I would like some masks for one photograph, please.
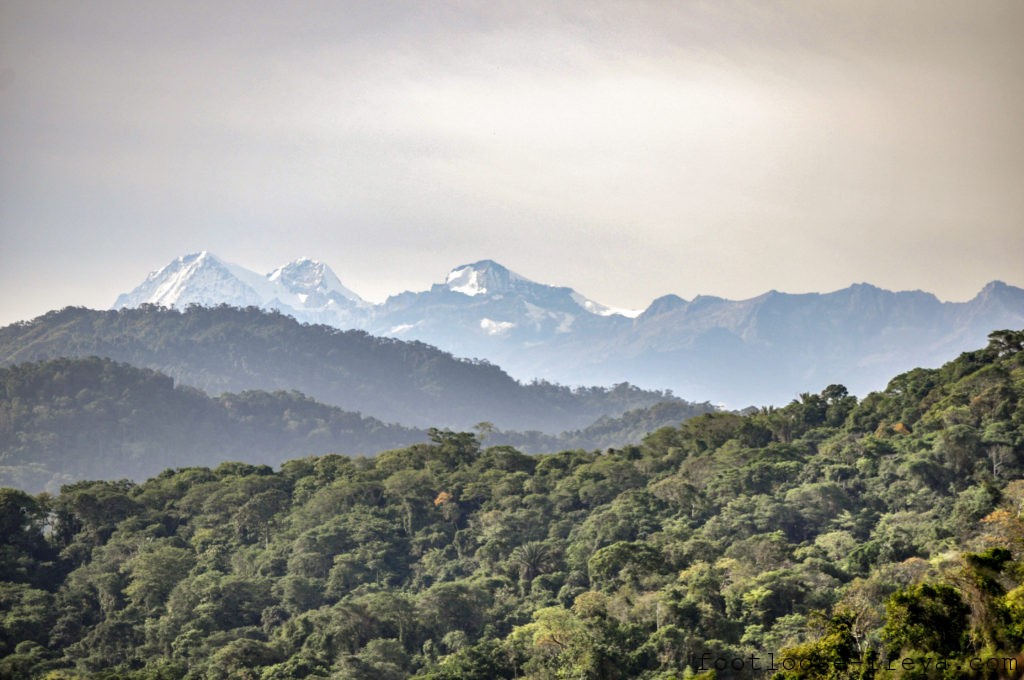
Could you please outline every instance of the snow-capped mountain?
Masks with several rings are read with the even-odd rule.
[[[119,296],[114,304],[114,308],[135,307],[146,303],[170,307],[182,307],[192,304],[210,306],[225,302],[239,306],[260,305],[263,299],[258,290],[264,286],[256,273],[226,263],[205,251],[180,257],[159,270],[150,273],[142,283],[130,292]]]
[[[552,286],[536,282],[514,272],[491,260],[483,260],[451,269],[441,284],[435,284],[428,291],[403,293],[391,297],[375,308],[366,328],[371,333],[427,342],[460,356],[486,359],[501,366],[512,365],[515,376],[525,379],[544,375],[528,371],[566,335],[589,336],[602,333],[609,328],[631,323],[627,316],[610,314],[608,308],[590,300],[571,288]]]
[[[456,342],[467,333],[477,336],[499,336],[537,342],[548,336],[572,332],[575,327],[588,324],[595,317],[607,317],[619,312],[587,298],[570,288],[553,286],[532,281],[491,260],[482,261],[457,267],[448,273],[443,284],[436,284],[425,292],[407,292],[391,297],[376,309],[371,325],[375,332],[400,336],[414,329],[416,338],[432,342],[427,337],[439,335],[438,340],[444,345]],[[458,319],[457,328],[451,326],[452,317]],[[620,321],[626,320],[626,313],[619,313]]]
[[[274,270],[266,276],[269,283],[282,285],[287,291],[300,297],[302,304],[307,307],[323,306],[332,301],[338,304],[347,305],[351,303],[366,305],[364,301],[355,293],[345,287],[331,269],[325,264],[303,257]]]
[[[473,297],[480,295],[499,295],[519,291],[528,291],[539,285],[491,260],[484,260],[479,262],[455,268],[448,273],[444,286],[450,291]]]
[[[114,309],[150,304],[181,308],[194,304],[209,306],[224,304],[241,307],[254,306],[291,315],[302,321],[347,326],[360,320],[368,306],[359,296],[347,288],[327,265],[307,258],[301,258],[263,275],[240,266],[226,262],[206,251],[177,258],[161,269],[149,274],[145,281],[129,293],[120,295],[114,303]]]
[[[787,402],[799,393],[841,382],[857,395],[881,388],[889,377],[914,367],[938,365],[969,349],[983,346],[991,330],[1024,327],[1024,290],[998,282],[989,283],[973,300],[961,303],[943,302],[923,291],[895,292],[860,283],[835,292],[793,295],[774,291],[740,302],[706,295],[687,300],[670,294],[657,299],[642,313],[611,309],[569,288],[532,281],[489,259],[455,267],[426,291],[401,293],[373,306],[345,287],[326,265],[302,258],[263,276],[203,252],[175,260],[116,302],[115,308],[151,303],[170,306],[231,304],[275,309],[304,321],[363,330],[375,335],[427,342],[458,356],[487,359],[521,380],[540,378],[571,384],[612,384],[626,381],[652,388],[671,389],[687,399],[719,401],[734,406]]]
[[[511,271],[492,260],[483,260],[475,263],[457,267],[449,272],[444,285],[451,291],[474,297],[480,295],[497,296],[518,293],[546,298],[561,297],[567,291],[572,302],[582,310],[601,316],[618,315],[633,318],[639,315],[642,310],[628,310],[608,307],[585,297],[572,289],[539,284]]]

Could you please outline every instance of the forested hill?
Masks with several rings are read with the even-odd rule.
[[[681,678],[721,661],[731,669],[718,677],[766,677],[773,662],[780,678],[1017,678],[1024,635],[1024,332],[1001,332],[984,349],[966,354],[939,369],[910,371],[859,403],[839,385],[751,415],[709,414],[651,434],[638,445],[602,453],[574,451],[531,457],[503,446],[483,448],[472,433],[439,433],[432,442],[359,459],[331,456],[293,460],[276,472],[267,467],[236,464],[168,471],[144,483],[85,482],[65,487],[57,497],[0,491],[0,676],[23,678],[242,678],[431,678],[435,680]]]
[[[194,388],[178,386],[166,375],[95,357],[83,359],[61,359],[23,364],[0,370],[0,484],[30,489],[59,488],[60,484],[83,479],[145,479],[167,468],[210,465],[229,460],[276,466],[290,458],[333,452],[366,454],[428,440],[426,431],[392,425],[322,404],[293,391],[227,393],[215,399]]]
[[[629,410],[673,399],[669,393],[642,390],[624,383],[610,388],[571,388],[542,382],[520,385],[498,367],[484,362],[459,359],[426,344],[371,336],[361,331],[342,331],[326,326],[301,324],[290,317],[257,309],[191,307],[183,311],[147,306],[108,312],[71,307],[0,329],[0,366],[51,358],[100,356],[163,372],[178,381],[213,394],[251,390],[296,390],[327,404],[409,426],[467,429],[484,420],[506,430],[535,430],[554,433],[586,427],[602,416],[617,416]]]
[[[365,455],[429,440],[432,431],[389,424],[317,402],[295,391],[226,393],[215,399],[192,387],[175,385],[173,379],[156,371],[94,357],[31,362],[0,369],[0,484],[32,491],[57,489],[63,484],[84,479],[145,479],[167,468],[217,464],[228,461],[277,466],[287,459],[331,453]],[[512,444],[527,452],[548,452],[568,448],[604,448],[637,441],[647,432],[713,410],[709,406],[670,401],[631,411],[618,418],[604,418],[587,428],[555,436],[536,432],[494,431],[482,426],[488,442]]]

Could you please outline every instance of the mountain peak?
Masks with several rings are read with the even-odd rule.
[[[981,290],[979,294],[987,294],[1004,293],[1015,288],[1000,280],[993,280],[986,284]]]
[[[222,264],[221,260],[213,254],[206,250],[201,251],[184,255],[177,258],[163,269],[176,265],[199,265]]]
[[[674,294],[667,294],[653,300],[649,306],[639,315],[646,319],[654,316],[679,309],[684,309],[689,303],[679,296]]]
[[[531,281],[492,260],[483,260],[470,264],[462,265],[451,270],[446,277],[445,286],[453,292],[461,293],[471,297],[479,295],[490,295],[508,292],[520,286],[516,284],[537,285]]]
[[[217,259],[208,252],[204,250],[199,252],[191,253],[179,256],[163,267],[150,273],[147,278],[153,278],[170,269],[176,269],[187,266],[204,264],[210,261],[217,261]]]
[[[998,301],[1013,305],[1024,302],[1024,289],[1018,288],[999,280],[994,280],[985,285],[974,298],[972,302],[983,303],[990,303]]]
[[[297,295],[311,295],[316,294],[330,297],[335,294],[353,302],[360,303],[365,302],[357,294],[345,287],[337,276],[329,266],[321,262],[305,257],[301,257],[270,272],[266,277],[269,282],[282,284],[288,291]]]
[[[143,283],[130,292],[119,296],[114,305],[115,309],[150,304],[180,308],[193,304],[212,306],[225,303],[240,307],[254,306],[298,315],[303,321],[350,323],[352,310],[366,305],[358,295],[346,288],[327,265],[308,258],[300,258],[265,275],[222,260],[210,252],[205,250],[178,257],[162,268],[149,274]]]
[[[208,305],[216,304],[229,295],[240,307],[259,303],[259,295],[253,287],[253,276],[238,275],[242,268],[227,264],[206,250],[178,257],[160,269],[150,273],[144,281],[130,293],[120,295],[114,305],[115,309],[147,303],[172,307],[183,307],[193,303]]]

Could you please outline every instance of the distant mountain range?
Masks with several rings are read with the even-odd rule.
[[[656,299],[642,312],[611,309],[568,288],[533,282],[490,260],[456,267],[427,291],[400,293],[377,305],[365,302],[322,263],[304,258],[263,275],[223,261],[207,252],[180,257],[116,300],[115,309],[153,304],[183,308],[189,304],[251,306],[280,311],[302,321],[429,343],[458,356],[487,359],[521,380],[540,378],[568,384],[612,384],[624,382],[671,390],[684,397],[723,402],[732,407],[785,403],[807,389],[839,382],[858,395],[883,387],[890,376],[916,366],[936,366],[985,341],[992,329],[1024,327],[1024,290],[999,282],[989,283],[968,303],[943,302],[923,291],[893,292],[862,283],[830,293],[789,294],[772,291],[742,302],[702,295],[688,301],[672,294]]]

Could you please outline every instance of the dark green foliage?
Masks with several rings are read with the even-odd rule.
[[[60,359],[0,369],[0,480],[35,489],[83,478],[146,478],[168,467],[184,467],[233,458],[276,465],[287,458],[335,450],[362,454],[424,440],[427,433],[392,425],[320,404],[295,392],[225,394],[215,400],[191,388],[178,386],[166,375],[93,357],[84,359]]]
[[[939,369],[897,377],[888,390],[856,403],[836,385],[777,409],[706,416],[654,432],[632,447],[528,456],[505,444],[489,446],[490,427],[473,434],[434,428],[422,442],[364,458],[329,455],[291,460],[278,470],[252,461],[167,470],[144,482],[105,481],[68,484],[55,496],[0,490],[0,677],[200,678],[681,678],[700,673],[701,657],[748,660],[747,667],[717,677],[762,677],[748,665],[752,656],[806,659],[806,667],[781,670],[779,678],[969,677],[968,658],[1013,659],[1024,644],[1024,353],[999,336],[991,350],[972,353]],[[943,658],[927,672],[882,669],[890,658]],[[836,664],[860,660],[858,670]]]
[[[294,391],[226,393],[214,399],[193,388],[178,386],[167,375],[94,357],[79,359],[57,359],[0,369],[0,483],[32,490],[56,490],[62,484],[85,478],[131,478],[140,480],[166,469],[193,466],[233,459],[275,465],[288,458],[332,452],[367,454],[429,440],[443,444],[444,465],[452,467],[479,454],[473,435],[434,428],[424,430],[394,425],[322,404]],[[573,445],[592,447],[623,443],[647,417],[658,424],[677,423],[712,407],[676,401],[630,412],[619,419],[603,419],[592,428],[556,436],[537,433],[488,432],[494,443],[516,442],[547,450]]]
[[[965,651],[967,640],[966,629],[970,610],[955,587],[944,584],[923,583],[894,593],[886,603],[886,624],[881,636],[893,653],[915,651],[932,652],[947,656],[955,656]]]

